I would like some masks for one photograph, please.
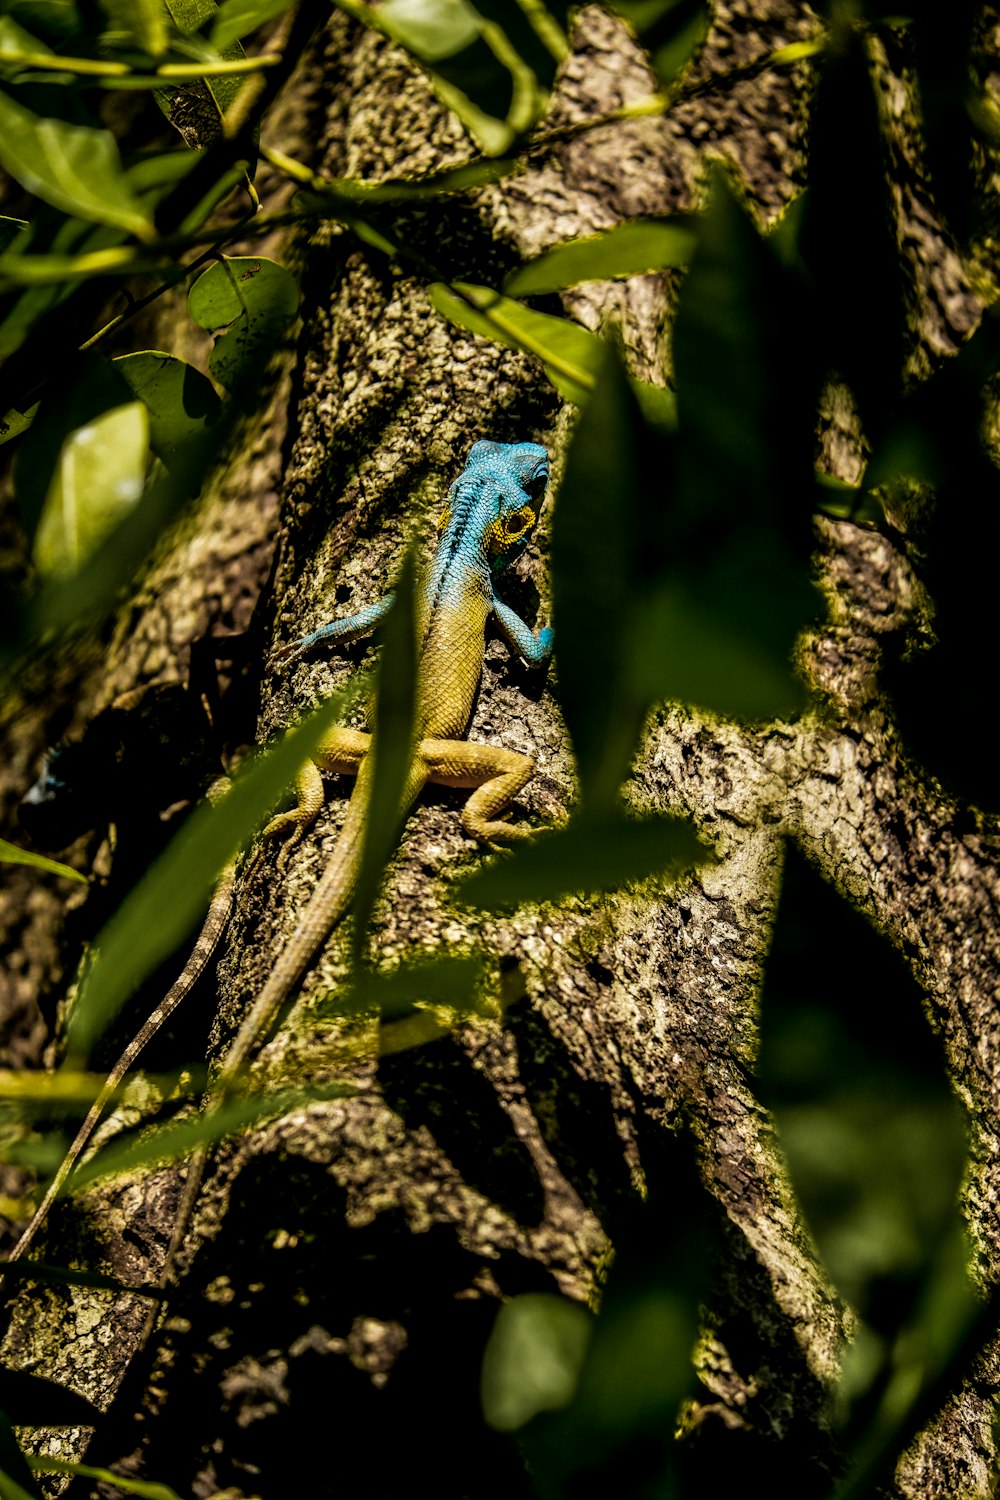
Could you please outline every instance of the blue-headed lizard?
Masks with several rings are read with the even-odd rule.
[[[534,774],[534,761],[521,753],[464,739],[482,671],[487,623],[492,616],[510,647],[531,666],[544,667],[552,653],[552,630],[535,632],[495,595],[495,578],[525,547],[535,525],[549,476],[548,454],[540,445],[479,441],[472,448],[465,468],[452,487],[439,526],[440,540],[417,594],[417,672],[415,748],[400,804],[403,816],[427,782],[473,790],[462,811],[463,828],[481,841],[506,841],[522,837],[525,831],[497,817]],[[323,804],[322,770],[357,775],[343,825],[328,864],[269,977],[229,1047],[213,1085],[213,1093],[225,1087],[263,1035],[350,904],[358,872],[371,783],[370,733],[337,725],[297,778],[298,807],[272,820],[264,834],[299,836],[314,820]],[[391,594],[356,615],[324,626],[275,656],[275,664],[284,665],[320,645],[346,643],[371,632],[393,603]]]
[[[525,832],[498,817],[533,775],[534,763],[524,754],[464,740],[482,670],[487,622],[493,617],[511,649],[533,667],[545,667],[552,652],[552,630],[533,631],[495,593],[496,577],[523,551],[537,520],[549,476],[549,456],[541,445],[476,442],[439,521],[440,542],[417,590],[416,743],[401,800],[402,817],[428,781],[473,790],[461,813],[466,832],[484,841],[510,841]],[[300,837],[317,816],[324,799],[321,770],[357,775],[342,827],[327,867],[249,1013],[245,1016],[212,1081],[206,1107],[222,1097],[258,1040],[262,1040],[350,903],[358,874],[371,782],[370,733],[339,726],[333,729],[297,777],[298,806],[272,819],[263,837]],[[143,1047],[192,986],[206,964],[228,917],[233,878],[230,866],[217,889],[208,918],[184,972],[120,1058],[77,1135],[48,1192],[11,1259],[27,1247],[93,1131],[106,1102]],[[354,616],[328,624],[274,655],[273,664],[284,666],[317,646],[345,644],[371,632],[391,607],[391,594]],[[191,1162],[167,1267],[183,1234],[207,1154],[202,1147]]]

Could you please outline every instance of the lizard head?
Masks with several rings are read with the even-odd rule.
[[[439,534],[454,526],[485,552],[490,569],[494,574],[506,567],[524,551],[529,537],[537,522],[549,476],[549,459],[545,448],[535,443],[507,444],[480,440],[472,446],[465,468],[449,492],[448,503],[438,522]]]
[[[523,552],[537,522],[549,476],[549,459],[547,451],[536,443],[508,444],[480,441],[471,450],[463,478],[480,481],[489,494],[491,508],[496,507],[484,531],[484,541],[493,571],[504,568]]]

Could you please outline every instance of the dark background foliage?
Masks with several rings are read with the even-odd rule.
[[[329,11],[311,0],[146,0],[131,5],[5,0],[0,6],[0,162],[7,175],[0,241],[0,435],[7,464],[2,657],[12,726],[35,704],[52,748],[0,855],[66,901],[62,975],[77,974],[54,1071],[21,1071],[39,1033],[15,1041],[2,1089],[9,1214],[25,1219],[120,1047],[164,987],[225,863],[247,842],[328,722],[352,707],[342,693],[242,773],[220,808],[189,809],[250,746],[272,629],[282,624],[262,542],[252,611],[190,660],[187,682],[68,708],[65,681],[123,631],[123,609],[268,400],[298,312],[323,316],[315,285],[363,253],[377,278],[410,277],[438,322],[529,359],[539,429],[562,400],[578,413],[554,432],[560,473],[549,548],[559,701],[579,782],[569,821],[506,859],[464,868],[456,898],[483,915],[626,890],[655,905],[667,879],[726,858],[708,819],[679,799],[638,811],[622,790],[662,702],[706,735],[793,736],[832,724],[862,744],[875,715],[890,766],[934,825],[995,869],[996,760],[988,672],[998,626],[992,585],[1000,512],[995,450],[995,19],[989,8],[833,4],[794,12],[786,41],[732,6],[753,46],[725,64],[711,42],[720,14],[702,0],[621,0],[622,47],[642,47],[654,72],[649,94],[595,118],[550,118],[549,95],[571,62],[576,12],[535,3],[346,3],[336,45],[374,33],[405,52],[467,134],[460,162],[421,174],[389,161],[372,177],[333,177],[286,153],[273,122]],[[957,1204],[990,1131],[975,1114],[986,1087],[942,1055],[943,1012],[934,1010],[913,822],[888,829],[912,883],[913,923],[885,921],[862,876],[836,877],[788,847],[759,1001],[760,1042],[741,1052],[788,1164],[799,1237],[849,1338],[841,1367],[789,1402],[787,1426],[721,1419],[715,1335],[740,1369],[739,1320],[719,1332],[713,1269],[735,1258],[733,1217],[712,1185],[698,1112],[681,1107],[643,1152],[643,1186],[601,1219],[611,1250],[595,1270],[589,1303],[530,1283],[461,1332],[438,1322],[439,1362],[402,1371],[359,1406],[388,1447],[379,1494],[396,1494],[422,1426],[447,1421],[454,1446],[438,1458],[445,1493],[690,1495],[758,1484],[775,1494],[873,1496],[971,1371],[991,1368],[995,1315],[987,1192]],[[612,226],[516,260],[501,235],[474,253],[479,193],[532,178],[576,140],[774,78],[793,81],[809,141],[796,190],[778,212],[760,203],[725,153],[702,160],[697,201],[672,214],[614,213]],[[393,828],[391,769],[374,809],[348,973],[327,1014],[377,1014],[406,1059],[492,1009],[488,944],[373,972],[364,945]],[[347,1064],[338,1074],[240,1096],[226,1112],[196,1113],[203,1068],[165,1081],[167,1119],[115,1137],[79,1168],[67,1191],[170,1160],[245,1126],[355,1089]],[[857,570],[869,543],[905,560],[916,608],[883,631],[873,696],[852,721],[814,641],[850,631],[837,593],[837,555]],[[58,1461],[22,1455],[12,1430],[97,1420],[16,1358],[1,1382],[3,1494],[31,1496]],[[636,359],[624,320],[573,318],[572,289],[657,274],[670,299],[669,357]],[[405,610],[393,614],[379,691],[387,726],[405,744],[409,706]],[[289,1454],[259,1462],[295,1484],[321,1470],[357,1482],[351,1454]],[[98,1277],[100,1271],[12,1260],[7,1292]],[[482,1391],[455,1387],[449,1339],[482,1357]],[[957,947],[985,941],[982,907],[958,896]],[[158,305],[170,306],[175,346],[144,347]],[[169,1497],[156,1465],[121,1489]],[[195,1026],[170,1061],[205,1052]],[[795,1334],[786,1322],[774,1342],[795,1363]],[[62,882],[92,878],[82,907]],[[325,516],[301,521],[317,548]]]

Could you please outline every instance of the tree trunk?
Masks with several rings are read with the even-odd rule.
[[[481,1015],[431,1041],[425,1016],[386,1024],[329,1018],[348,971],[348,923],[332,935],[290,1016],[253,1065],[257,1085],[342,1081],[351,1093],[304,1106],[215,1150],[166,1303],[104,1290],[23,1285],[14,1303],[5,1359],[82,1393],[106,1415],[97,1430],[53,1429],[46,1451],[141,1473],[197,1495],[327,1494],[355,1483],[384,1496],[427,1486],[443,1496],[531,1493],[514,1441],[484,1425],[478,1392],[483,1353],[501,1298],[548,1290],[596,1307],[618,1264],[656,1262],[684,1232],[676,1140],[690,1140],[712,1204],[713,1267],[695,1359],[702,1390],[683,1415],[687,1461],[703,1493],[735,1486],[745,1466],[766,1462],[773,1493],[825,1494],[839,1467],[830,1396],[855,1321],[818,1259],[757,1075],[768,956],[779,906],[822,888],[819,964],[852,989],[835,947],[867,955],[916,1031],[930,1021],[934,1052],[968,1111],[972,1145],[965,1204],[984,1284],[996,1276],[996,1041],[990,1006],[1000,933],[994,827],[956,804],[904,754],[879,677],[884,648],[918,637],[927,605],[905,536],[822,519],[814,543],[829,617],[800,640],[798,663],[818,706],[791,721],[750,728],[669,704],[650,715],[625,796],[632,809],[690,814],[720,859],[683,879],[484,917],[456,899],[456,882],[484,857],[459,826],[460,793],[430,789],[408,820],[372,920],[367,957],[381,971],[408,957],[469,951],[486,961]],[[544,442],[552,454],[555,504],[573,421],[532,359],[451,327],[431,306],[424,281],[327,224],[304,249],[301,334],[265,412],[244,429],[196,515],[155,562],[101,654],[91,643],[67,692],[74,727],[133,691],[186,682],[192,641],[250,625],[261,656],[240,680],[259,692],[258,741],[297,718],[369,659],[361,645],[271,675],[261,664],[270,650],[387,592],[409,536],[429,551],[446,491],[476,439]],[[775,219],[802,186],[810,73],[805,64],[692,95],[663,116],[568,133],[537,153],[528,171],[456,200],[456,212],[398,211],[393,232],[432,258],[445,223],[448,262],[470,281],[497,286],[510,266],[552,244],[636,216],[689,210],[700,204],[709,157],[729,162],[761,223]],[[432,172],[468,159],[469,141],[403,52],[335,16],[308,76],[323,126],[271,121],[271,140],[329,176],[381,177]],[[255,865],[241,882],[214,982],[201,984],[163,1055],[187,1057],[209,1015],[208,1059],[220,1058],[309,895],[335,842],[350,787],[334,781],[315,829],[288,860]],[[186,1170],[177,1164],[93,1190],[54,1210],[45,1257],[100,1268],[132,1286],[158,1280]],[[469,737],[529,754],[538,765],[514,816],[542,826],[574,805],[574,765],[558,707],[558,663],[544,686],[492,640]],[[907,1498],[991,1492],[995,1350],[957,1373],[897,1470],[894,1492]],[[576,126],[650,94],[656,84],[623,23],[591,6],[579,13],[545,126]],[[590,329],[616,329],[633,375],[663,385],[675,275],[586,283],[562,295],[566,311]],[[902,168],[899,219],[924,226],[913,331],[926,358],[957,347],[980,310]],[[694,83],[813,34],[814,17],[798,4],[719,3]],[[505,597],[531,623],[548,623],[547,511]],[[835,391],[822,430],[826,468],[851,480],[861,460],[857,424]],[[880,937],[856,934],[850,905]],[[861,1027],[896,1024],[866,1012]]]

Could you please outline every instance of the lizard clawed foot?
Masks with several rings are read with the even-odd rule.
[[[538,836],[545,829],[518,823],[510,823],[498,820],[489,822],[476,829],[474,835],[477,839],[500,848],[528,842]]]
[[[571,817],[561,802],[554,798],[545,798],[546,804],[541,813],[544,821],[536,824],[528,824],[521,822],[509,822],[504,819],[496,819],[480,824],[473,829],[466,826],[465,831],[480,840],[498,848],[527,843],[567,827],[571,821]]]
[[[276,866],[281,872],[286,868],[290,855],[300,841],[303,831],[297,810],[292,810],[278,815],[266,826],[261,835],[262,841],[272,842],[280,840],[275,859]]]
[[[286,667],[302,655],[301,642],[297,641],[271,651],[265,663],[265,671],[271,675]]]
[[[276,858],[276,868],[282,873],[286,870],[292,854],[302,840],[303,830],[300,826],[296,826],[288,837],[279,846]]]

